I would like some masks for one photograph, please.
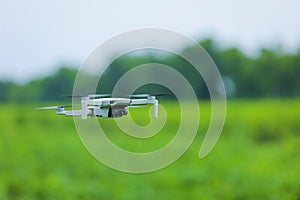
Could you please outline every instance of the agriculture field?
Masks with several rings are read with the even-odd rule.
[[[100,163],[91,155],[82,144],[76,131],[73,119],[55,115],[55,112],[35,110],[35,107],[44,106],[33,104],[28,105],[4,104],[0,105],[0,199],[129,199],[274,199],[295,199],[300,198],[300,108],[299,99],[289,100],[234,100],[228,102],[226,123],[222,134],[213,151],[204,159],[198,159],[198,154],[210,116],[210,107],[208,102],[200,102],[201,120],[198,134],[193,143],[186,153],[173,164],[161,170],[145,174],[132,174],[124,173],[111,169]],[[176,103],[169,102],[164,104],[168,117],[165,127],[158,135],[148,139],[138,139],[123,135],[111,119],[98,119],[101,126],[109,133],[108,137],[119,146],[130,151],[143,152],[160,148],[173,138],[178,127],[180,112]],[[138,125],[146,125],[151,120],[148,114],[148,108],[131,110],[132,116]]]

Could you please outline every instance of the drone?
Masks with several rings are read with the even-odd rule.
[[[158,100],[155,98],[158,96],[164,96],[169,94],[158,93],[154,94],[138,94],[128,95],[125,97],[111,98],[109,94],[102,94],[80,95],[72,95],[67,97],[77,98],[81,98],[81,110],[65,110],[66,107],[72,107],[72,105],[65,105],[45,107],[38,108],[36,109],[51,110],[56,110],[56,114],[60,115],[64,115],[69,117],[72,116],[81,116],[82,119],[87,119],[88,116],[92,117],[111,118],[118,118],[128,114],[128,107],[133,107],[133,108],[142,106],[150,104],[154,104],[154,117],[157,118],[158,116]]]

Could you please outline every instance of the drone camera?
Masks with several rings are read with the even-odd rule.
[[[58,106],[57,108],[57,112],[63,112],[64,111],[64,107],[62,106]]]
[[[122,117],[123,115],[127,115],[128,113],[127,109],[125,108],[127,107],[115,106],[113,107],[111,107],[109,113],[109,117]]]

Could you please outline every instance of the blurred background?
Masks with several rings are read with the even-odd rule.
[[[125,2],[109,1],[41,1],[30,0],[25,2],[13,1],[2,1],[0,9],[0,135],[0,199],[200,199],[300,199],[300,152],[299,148],[300,136],[300,81],[300,26],[299,15],[300,2],[295,0],[279,1],[243,1],[231,0],[222,2],[212,1],[155,1],[147,2],[130,0]],[[124,55],[113,62],[103,75],[98,92],[111,92],[115,83],[125,72],[138,65],[153,62],[169,65],[188,78],[198,97],[201,110],[201,121],[197,137],[189,150],[171,166],[156,172],[138,175],[119,172],[106,167],[91,156],[81,143],[76,131],[72,118],[56,116],[54,112],[41,112],[33,108],[51,104],[63,104],[69,101],[62,96],[71,94],[75,77],[80,65],[93,49],[106,40],[122,32],[144,27],[150,27],[174,30],[192,38],[204,47],[219,68],[225,84],[227,97],[227,117],[223,132],[214,150],[203,160],[198,159],[198,152],[210,120],[210,104],[208,91],[204,83],[187,62],[171,54],[149,51]],[[109,137],[121,146],[137,152],[161,146],[171,139],[180,120],[178,104],[172,97],[161,99],[170,118],[165,129],[145,147],[147,141],[130,138],[124,138],[111,120],[106,121],[98,120],[101,125],[112,133]],[[149,124],[149,117],[145,117],[145,109],[132,111],[135,121],[141,125]],[[141,88],[141,92],[154,92],[165,89],[154,85]]]

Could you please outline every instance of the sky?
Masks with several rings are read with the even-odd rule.
[[[220,1],[214,0],[207,1],[197,0],[154,0],[150,1],[138,0],[111,1],[95,0],[45,0],[41,1],[35,0],[20,1],[14,0],[7,1],[1,0],[0,11],[0,81],[10,80],[20,83],[25,83],[37,77],[49,75],[62,64],[71,65],[78,68],[91,51],[103,42],[112,37],[123,32],[135,29],[150,27],[174,30],[197,40],[208,37],[212,37],[223,46],[237,46],[247,53],[252,54],[262,47],[274,47],[281,46],[285,51],[294,52],[300,49],[300,0],[266,0],[262,1],[256,0],[247,1],[235,0]]]

